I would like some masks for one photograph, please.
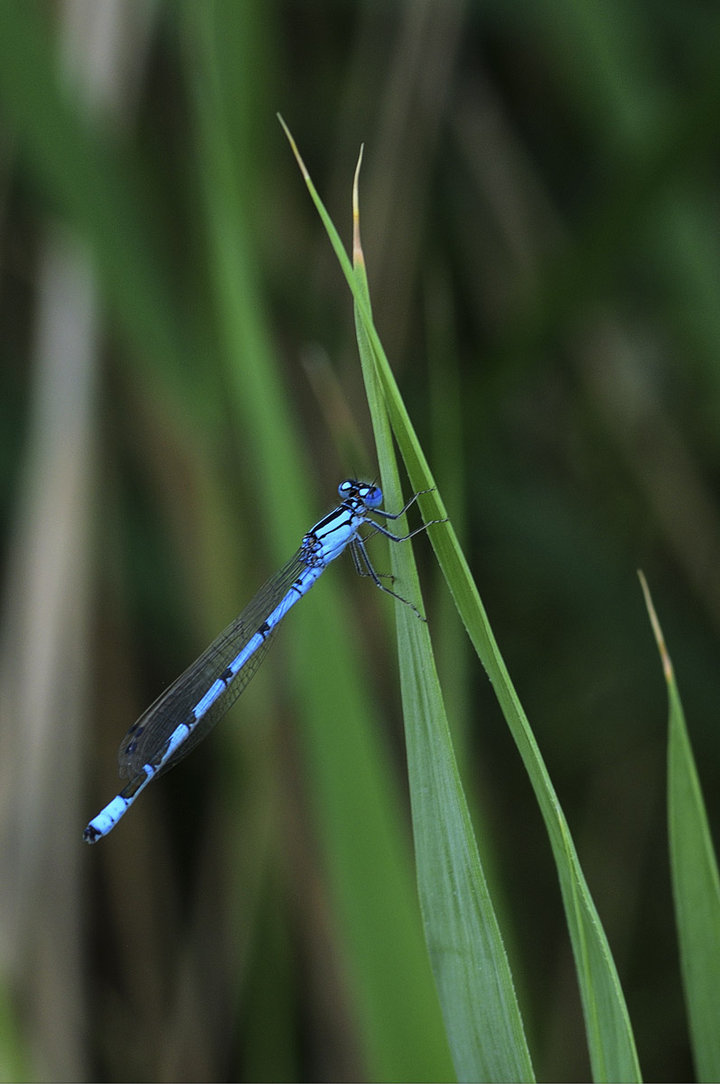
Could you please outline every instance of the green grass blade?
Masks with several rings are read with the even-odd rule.
[[[337,578],[328,575],[295,612],[295,636],[287,639],[294,702],[302,720],[301,737],[334,911],[333,916],[366,1070],[372,1080],[445,1079],[452,1069],[422,936],[400,796],[377,725]],[[284,561],[318,513],[309,493],[312,474],[276,364],[263,309],[245,209],[253,204],[242,186],[242,168],[235,163],[234,107],[242,98],[232,80],[239,61],[223,18],[233,21],[234,4],[207,6],[187,5],[187,43],[194,59],[192,93],[203,166],[204,198],[221,344],[227,367],[229,396],[247,462],[253,466],[274,562]],[[308,665],[307,645],[311,644],[316,665]]]
[[[462,1080],[533,1080],[534,1074],[507,957],[479,854],[457,765],[435,663],[428,627],[407,607],[396,608],[399,657],[419,893],[428,947],[458,1076]],[[382,482],[389,507],[401,506],[401,488],[390,427],[376,375],[376,361],[357,302],[355,313],[359,352],[372,416]],[[391,546],[390,551],[393,573],[404,589],[412,585],[411,598],[418,592],[417,574],[411,546]],[[370,299],[359,237],[359,220],[356,201],[354,263],[358,282],[370,310]]]
[[[455,758],[435,666],[428,629],[407,606],[397,606],[396,615],[419,892],[425,927],[425,933],[456,1071],[460,1080],[532,1080],[534,1076],[505,950],[483,872]],[[356,271],[349,274],[356,302],[356,330],[376,439],[387,507],[399,507],[402,503],[400,483],[393,453],[392,439],[376,375],[376,362],[360,304],[369,310],[369,298],[359,247],[356,247]],[[407,596],[420,605],[417,575],[410,546],[390,546],[393,573]],[[404,534],[407,525],[398,520],[397,531]]]
[[[576,965],[593,1073],[596,1080],[640,1080],[640,1071],[627,1009],[610,948],[583,874],[568,825],[528,721],[516,693],[491,630],[477,589],[450,522],[431,530],[430,537],[459,612],[473,644],[492,683],[507,722],[522,757],[546,825],[556,863]],[[370,345],[388,416],[414,490],[434,487],[434,480],[406,411],[373,322],[365,292],[290,137],[287,133],[314,201],[354,297],[359,320]],[[420,507],[425,520],[445,517],[446,512],[439,493],[435,489],[420,499]]]
[[[30,1067],[30,1059],[16,1010],[8,991],[4,985],[0,988],[0,1081],[31,1081],[35,1078]]]
[[[720,878],[701,789],[673,668],[645,578],[640,574],[641,584],[667,682],[669,703],[668,738],[668,813],[671,872],[679,942],[681,967],[695,1063],[699,1081],[717,1081],[720,1077],[720,898]]]
[[[146,379],[145,359],[150,356],[166,382],[167,393],[193,403],[195,417],[201,417],[205,402],[201,371],[192,362],[195,356],[190,321],[185,321],[182,334],[172,317],[176,301],[168,287],[169,271],[161,256],[165,249],[158,223],[162,218],[151,197],[147,179],[130,146],[100,125],[94,126],[87,114],[77,109],[57,70],[48,22],[36,3],[0,6],[0,101],[21,155],[36,183],[87,241],[112,313],[133,350],[130,355],[138,364],[140,379]]]

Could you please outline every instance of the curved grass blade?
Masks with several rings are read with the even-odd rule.
[[[320,842],[323,873],[332,907],[332,930],[342,964],[358,1049],[369,1080],[445,1079],[452,1069],[424,944],[413,882],[409,841],[400,815],[401,800],[381,737],[337,577],[329,577],[316,598],[311,591],[295,615],[294,635],[284,641],[289,665],[286,681],[303,722],[299,730]],[[312,522],[317,494],[310,500],[311,467],[302,444],[295,415],[280,378],[259,287],[248,218],[254,203],[238,155],[237,127],[244,100],[240,79],[248,77],[247,65],[238,64],[236,5],[185,5],[189,84],[201,166],[198,186],[207,237],[218,326],[219,349],[227,367],[228,407],[243,435],[244,461],[256,479],[269,557],[277,567]],[[309,644],[315,657],[328,665],[308,665]]]
[[[454,752],[427,625],[420,625],[404,607],[396,612],[400,670],[419,891],[427,942],[457,1073],[460,1080],[534,1080],[534,1074],[508,960],[480,858]],[[373,351],[356,301],[355,312],[357,341],[372,418],[383,485],[399,500],[401,491],[391,432],[377,379]],[[360,160],[354,186],[354,269],[369,309],[370,301],[360,237],[357,186]],[[413,595],[420,590],[412,549],[408,546],[403,554],[391,556],[393,573],[404,587],[412,583]]]
[[[405,607],[398,607],[396,616],[419,892],[427,944],[457,1075],[460,1080],[533,1080],[534,1075],[505,950],[485,879],[454,754],[437,675],[428,628]],[[387,487],[388,501],[402,501],[398,473],[393,454],[392,438],[376,376],[372,348],[355,294],[357,337],[376,438],[383,485]],[[391,553],[392,571],[412,601],[419,600],[419,586],[410,546],[398,559]],[[350,275],[368,308],[369,302],[358,232],[356,228],[355,271]],[[403,534],[406,528],[399,522],[397,530]]]
[[[691,1035],[694,1059],[699,1081],[715,1081],[720,1079],[720,886],[720,879],[705,806],[671,660],[667,650],[645,577],[639,573],[643,593],[663,666],[669,701],[668,738],[668,818],[671,870],[679,943],[681,968]]]
[[[430,538],[463,623],[494,688],[506,720],[523,759],[547,829],[556,864],[576,966],[593,1073],[595,1080],[639,1081],[640,1070],[627,1008],[609,945],[587,885],[567,822],[540,752],[493,635],[476,586],[450,522],[431,529]],[[288,131],[283,124],[313,200],[328,234],[355,300],[357,319],[366,338],[384,406],[414,490],[431,489],[418,501],[424,519],[444,519],[446,511],[400,395],[373,321],[362,276],[355,272],[335,228],[318,195]],[[378,405],[371,398],[371,409],[378,411]]]

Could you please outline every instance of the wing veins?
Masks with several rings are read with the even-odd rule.
[[[162,772],[173,766],[200,742],[237,699],[256,672],[274,637],[275,629],[268,633],[263,642],[201,718],[195,721],[191,712],[207,691],[249,642],[307,566],[299,550],[280,571],[263,585],[245,608],[208,647],[150,706],[131,727],[121,743],[118,756],[120,775],[130,777],[141,771],[145,764],[159,763],[169,738],[180,722],[194,723],[191,733],[163,768]]]

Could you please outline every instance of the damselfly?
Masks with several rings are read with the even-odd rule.
[[[243,611],[207,649],[133,724],[119,747],[119,773],[131,781],[85,828],[83,839],[93,844],[110,832],[148,784],[157,776],[171,768],[201,741],[235,701],[256,672],[281,621],[296,602],[314,585],[330,563],[349,547],[358,573],[369,576],[378,587],[412,608],[419,618],[424,619],[417,609],[381,581],[370,560],[365,543],[376,532],[395,542],[405,541],[437,521],[432,521],[401,537],[371,517],[377,515],[390,522],[402,516],[421,494],[416,494],[397,514],[381,509],[383,497],[380,487],[348,478],[337,489],[342,502],[306,533],[296,554],[259,591]],[[370,528],[370,534],[360,535],[362,527]]]

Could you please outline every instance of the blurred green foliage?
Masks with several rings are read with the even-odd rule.
[[[713,5],[603,2],[340,4],[73,2],[53,7],[30,2],[0,6],[0,207],[2,214],[0,465],[3,583],[0,749],[2,1076],[56,1079],[435,1079],[449,1073],[415,899],[391,605],[339,565],[291,617],[263,671],[213,738],[145,796],[113,836],[91,851],[79,842],[84,823],[114,792],[114,752],[129,723],[237,611],[328,507],[343,476],[376,474],[348,292],[274,116],[283,112],[333,218],[350,241],[350,182],[363,141],[363,239],[376,324],[470,563],[497,637],[560,797],[619,970],[646,1079],[673,1080],[692,1076],[668,864],[665,693],[635,571],[644,568],[671,648],[712,828],[717,838],[720,747],[718,715],[720,379],[718,159],[720,16]],[[535,800],[486,678],[470,652],[421,541],[421,581],[454,736],[540,1079],[583,1079],[589,1072],[580,1004],[555,870]],[[49,305],[47,281],[56,263],[85,266],[85,290]]]

